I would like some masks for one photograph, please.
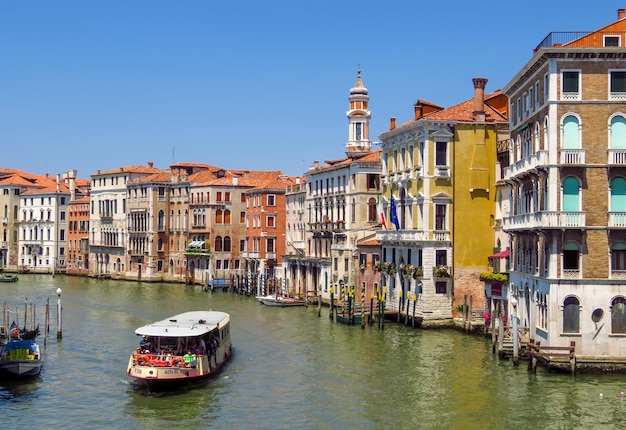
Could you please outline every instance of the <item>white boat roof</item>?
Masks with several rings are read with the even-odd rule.
[[[200,336],[209,332],[218,327],[229,323],[230,317],[228,313],[217,311],[191,311],[180,314],[137,328],[134,332],[139,335],[162,337],[187,337]]]

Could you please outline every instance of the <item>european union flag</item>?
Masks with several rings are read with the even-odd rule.
[[[390,220],[397,230],[401,229],[400,228],[399,221],[397,216],[396,205],[395,200],[392,193],[391,197],[390,206]]]

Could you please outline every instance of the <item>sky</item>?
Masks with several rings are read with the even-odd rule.
[[[583,1],[579,0],[474,1],[267,0],[171,0],[43,1],[43,0],[0,2],[0,167],[17,169],[36,174],[57,174],[76,168],[81,179],[96,172],[151,162],[161,169],[180,162],[206,163],[229,169],[276,170],[295,176],[303,174],[316,161],[344,158],[348,133],[348,98],[359,68],[370,97],[370,141],[389,129],[389,117],[396,117],[398,125],[413,118],[413,103],[419,98],[448,108],[473,96],[472,77],[488,78],[486,93],[503,88],[530,59],[534,48],[552,31],[594,31],[617,20],[617,8],[626,7],[626,0]]]

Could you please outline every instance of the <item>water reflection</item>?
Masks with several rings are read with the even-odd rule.
[[[15,401],[23,401],[28,400],[33,397],[41,385],[42,381],[40,377],[30,378],[21,380],[17,379],[13,380],[5,380],[0,383],[0,400]]]

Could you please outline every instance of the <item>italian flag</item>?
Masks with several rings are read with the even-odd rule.
[[[380,221],[382,226],[386,231],[387,228],[387,224],[380,196],[380,192],[377,192],[377,209],[380,217]]]

